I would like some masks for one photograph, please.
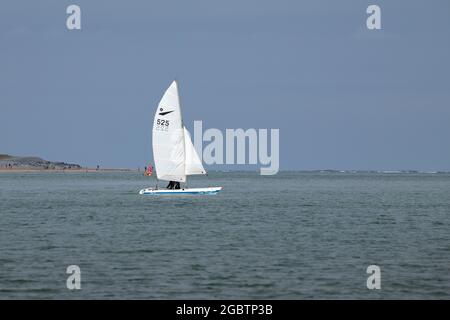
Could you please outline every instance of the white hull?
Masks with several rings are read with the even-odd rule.
[[[221,187],[209,187],[205,188],[197,188],[175,189],[160,189],[148,188],[140,190],[139,194],[144,195],[199,195],[203,194],[208,195],[216,194],[223,188]]]

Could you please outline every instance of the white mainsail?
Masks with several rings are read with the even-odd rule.
[[[163,96],[156,111],[154,120],[152,141],[153,149],[153,153],[157,178],[161,180],[172,181],[186,182],[186,176],[190,175],[207,174],[198,155],[193,145],[190,134],[183,124],[181,113],[177,81],[173,81]]]
[[[179,100],[178,87],[176,81],[173,81],[163,96],[159,104],[155,114],[152,135],[153,154],[157,178],[161,180],[186,182],[186,170],[185,161],[186,157],[185,150],[185,141],[184,132]]]
[[[205,170],[199,157],[193,145],[189,131],[184,127],[183,126],[184,131],[185,147],[186,162],[185,163],[185,174],[187,175],[191,175],[206,174],[206,170]]]

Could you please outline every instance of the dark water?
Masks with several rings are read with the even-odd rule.
[[[277,299],[332,298],[401,298],[431,298],[448,299],[450,294],[450,174],[283,173],[269,177],[237,172],[231,173],[211,173],[209,177],[193,179],[192,186],[224,186],[224,190],[216,196],[157,197],[137,195],[138,190],[153,184],[153,180],[134,173],[52,173],[0,174],[0,298],[190,298],[273,298]],[[69,291],[66,287],[66,268],[73,263],[81,268],[81,290]],[[381,290],[368,290],[366,269],[371,263],[381,267]]]

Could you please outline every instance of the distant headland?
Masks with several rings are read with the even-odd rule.
[[[106,169],[98,167],[96,168],[92,168],[82,167],[81,165],[72,163],[49,161],[38,157],[32,156],[16,156],[5,154],[0,154],[0,172],[13,172],[17,171],[24,172],[47,171],[55,171],[84,172],[111,171],[134,171],[127,169]]]

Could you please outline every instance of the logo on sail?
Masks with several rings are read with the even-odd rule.
[[[172,111],[160,112],[159,115],[163,116],[168,114],[174,111],[173,109]]]

